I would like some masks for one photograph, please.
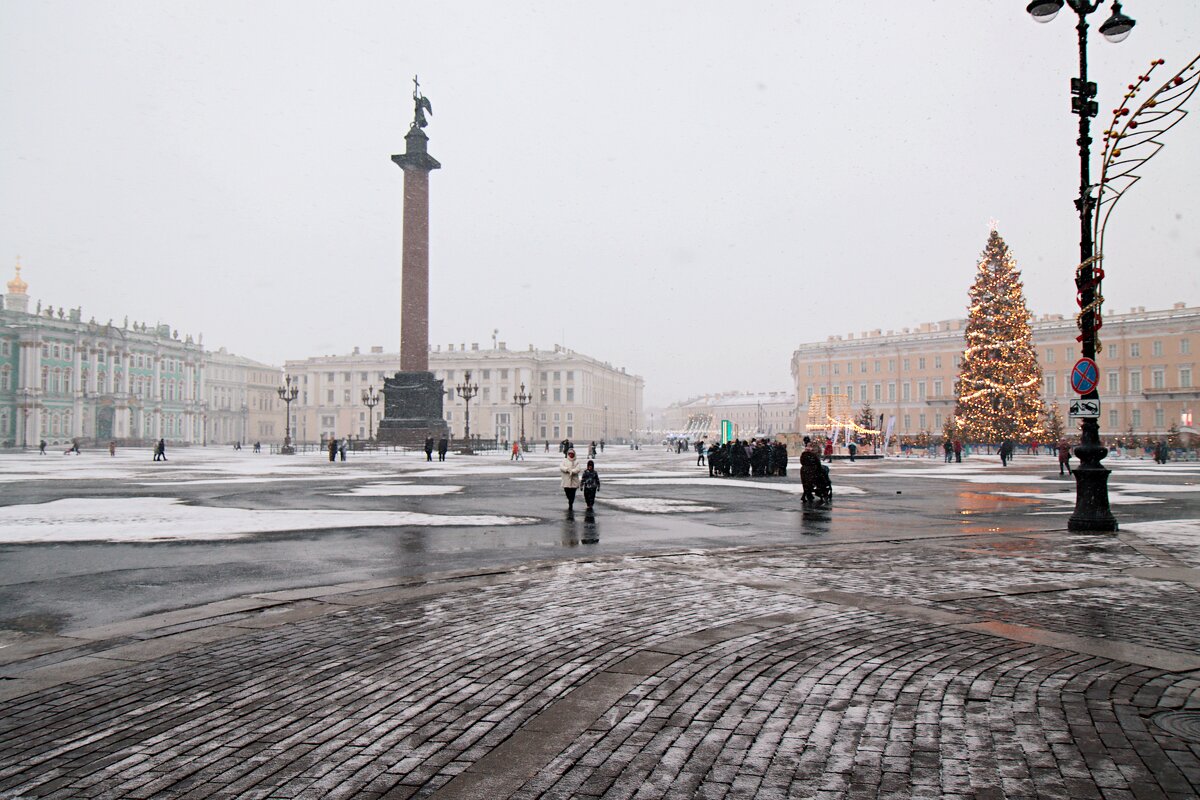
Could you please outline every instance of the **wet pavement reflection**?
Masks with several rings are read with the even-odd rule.
[[[496,466],[485,457],[455,460],[443,476],[434,470],[419,474],[397,468],[396,457],[356,463],[361,476],[337,473],[338,480],[177,481],[155,488],[113,479],[62,479],[24,482],[16,502],[31,506],[74,497],[138,497],[167,494],[194,508],[398,512],[473,517],[483,521],[437,527],[418,525],[355,527],[347,514],[347,527],[249,534],[221,540],[179,538],[168,542],[47,541],[43,543],[0,546],[0,630],[36,620],[38,629],[64,630],[86,624],[102,624],[169,609],[252,593],[362,579],[419,576],[445,571],[495,568],[577,557],[581,545],[600,545],[600,524],[604,524],[604,554],[817,543],[825,544],[1065,530],[1071,508],[1048,498],[1066,485],[1046,477],[1054,465],[1010,467],[990,482],[987,463],[965,464],[961,474],[947,474],[947,465],[883,463],[833,464],[834,502],[827,506],[801,504],[798,477],[727,481],[711,478],[690,459],[646,452],[599,465],[610,482],[594,509],[565,513],[551,461]],[[1154,502],[1113,508],[1122,521],[1196,518],[1196,497],[1180,490],[1196,478],[1168,469],[1154,473],[1155,484],[1175,483]],[[347,491],[397,482],[409,487],[457,490],[404,496],[367,491],[351,497]],[[1079,547],[1097,547],[1091,558],[1104,559],[1103,545],[1078,542]]]

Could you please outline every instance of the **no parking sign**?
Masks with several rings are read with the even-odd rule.
[[[1090,358],[1084,357],[1078,360],[1071,373],[1071,384],[1073,391],[1080,395],[1085,395],[1095,390],[1098,382],[1098,368],[1096,362]]]

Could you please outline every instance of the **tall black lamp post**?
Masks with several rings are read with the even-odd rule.
[[[471,384],[471,371],[467,370],[464,375],[464,382],[455,386],[456,390],[465,403],[465,428],[466,452],[471,452],[471,438],[469,424],[469,402],[478,394],[479,388],[478,384]]]
[[[1088,81],[1086,56],[1088,27],[1086,18],[1100,7],[1102,0],[1032,0],[1026,9],[1037,22],[1050,22],[1066,3],[1078,16],[1079,77],[1071,79],[1071,112],[1079,116],[1080,193],[1075,203],[1080,219],[1080,267],[1076,276],[1078,301],[1082,311],[1079,320],[1082,357],[1095,360],[1096,354],[1096,274],[1094,270],[1093,213],[1096,202],[1090,178],[1090,119],[1098,113],[1096,84]],[[1080,446],[1074,450],[1081,463],[1074,472],[1076,483],[1076,506],[1067,524],[1070,531],[1108,532],[1117,530],[1117,522],[1110,510],[1107,482],[1110,471],[1100,463],[1108,451],[1100,442],[1098,417],[1082,419]],[[1111,15],[1098,29],[1105,38],[1115,43],[1126,39],[1136,22],[1122,13],[1120,2],[1113,1]],[[1094,388],[1081,398],[1099,401],[1098,388]]]
[[[295,453],[295,449],[292,443],[290,435],[290,403],[296,400],[298,393],[298,385],[294,384],[290,375],[285,375],[285,382],[284,386],[278,387],[277,392],[279,396],[285,403],[285,438],[280,453],[290,455]]]
[[[519,393],[513,395],[513,403],[520,407],[520,438],[519,440],[522,450],[527,450],[524,425],[524,409],[531,401],[532,395],[526,392],[525,384],[521,382]]]
[[[368,421],[369,425],[368,432],[368,436],[369,440],[373,440],[373,409],[380,403],[381,395],[370,385],[367,390],[362,390],[362,402],[368,409]]]

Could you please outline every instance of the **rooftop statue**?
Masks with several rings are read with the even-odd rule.
[[[426,116],[426,112],[432,115],[432,108],[429,99],[421,93],[419,85],[418,77],[415,75],[413,80],[414,84],[413,98],[414,102],[414,120],[410,127],[421,128],[427,127],[428,123]]]

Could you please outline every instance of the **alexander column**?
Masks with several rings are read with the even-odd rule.
[[[429,436],[437,438],[449,435],[443,414],[443,382],[434,378],[428,367],[429,249],[429,173],[442,165],[428,153],[428,137],[423,130],[428,124],[426,113],[432,114],[431,102],[421,93],[418,81],[414,78],[414,119],[405,137],[406,153],[392,156],[392,160],[404,171],[403,238],[402,252],[400,370],[384,383],[385,413],[379,425],[378,436],[381,441],[397,444],[416,445]]]

